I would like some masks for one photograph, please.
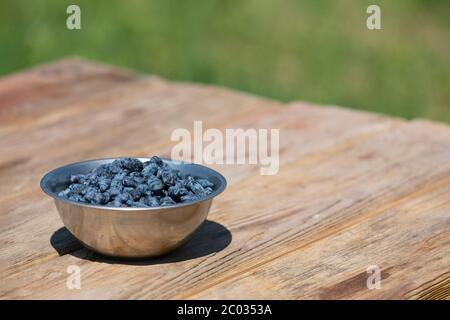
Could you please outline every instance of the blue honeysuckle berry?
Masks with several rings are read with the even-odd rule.
[[[150,159],[150,163],[154,163],[159,166],[163,166],[164,164],[163,160],[159,157],[158,156],[154,156]]]
[[[206,187],[205,189],[204,187],[205,193],[205,194],[209,195],[209,194],[213,193],[213,189],[210,187]]]
[[[143,163],[138,159],[132,158],[125,158],[124,160],[123,158],[122,164],[124,168],[129,170],[133,172],[138,172],[142,171],[143,167]]]
[[[214,186],[214,184],[208,180],[206,179],[197,179],[196,181],[204,188],[210,187],[210,188]]]
[[[110,187],[111,183],[111,179],[106,177],[100,177],[98,180],[97,184],[101,192],[103,192],[107,191]]]
[[[141,194],[147,194],[150,190],[149,186],[147,184],[143,183],[142,184],[138,184],[136,188]]]
[[[111,197],[112,196],[116,196],[120,194],[121,192],[122,194],[123,187],[121,186],[111,186],[108,190],[108,191]]]
[[[126,187],[135,187],[136,185],[136,183],[132,177],[126,176],[125,176],[122,181],[122,184]]]
[[[160,204],[157,198],[155,197],[150,196],[146,196],[144,199],[144,203],[148,206],[152,207],[156,207],[160,206]]]
[[[188,195],[189,191],[185,188],[179,185],[175,185],[168,188],[168,194],[172,199],[180,201],[182,196]]]
[[[147,184],[149,187],[150,191],[155,192],[160,192],[163,190],[164,186],[163,182],[161,180],[154,176],[152,176],[147,180]]]
[[[68,189],[69,189],[75,193],[79,194],[83,193],[82,192],[85,188],[86,187],[81,184],[77,183],[74,183],[70,185]]]
[[[107,164],[103,164],[93,170],[93,173],[100,176],[105,176],[109,175],[109,165]]]
[[[87,177],[85,175],[81,174],[77,175],[71,175],[70,180],[73,183],[82,183],[86,181]]]
[[[79,194],[71,194],[68,198],[69,200],[77,202],[82,202],[83,200],[83,196],[82,196]]]
[[[159,169],[159,167],[156,163],[150,162],[148,162],[148,165],[144,167],[144,168],[142,171],[142,175],[147,178],[153,175],[156,175]]]
[[[138,191],[140,190],[134,189],[130,192],[130,195],[134,201],[138,201],[140,199],[141,195],[142,194]]]
[[[166,168],[161,169],[160,176],[161,174],[161,179],[166,186],[173,186],[175,183],[175,176],[173,172],[169,167],[164,167]]]
[[[190,190],[195,194],[198,195],[204,195],[205,193],[205,192],[204,188],[201,186],[202,185],[193,179],[190,179],[186,184],[186,188]]]
[[[177,203],[170,197],[168,196],[164,197],[160,200],[160,205],[163,206],[172,205]]]
[[[200,198],[196,195],[186,195],[181,197],[181,202],[185,203],[188,202],[192,202],[197,200]]]

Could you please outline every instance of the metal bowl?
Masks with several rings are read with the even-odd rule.
[[[196,177],[206,178],[215,184],[214,191],[205,197],[196,201],[161,207],[137,208],[118,208],[78,203],[58,196],[59,192],[67,188],[72,174],[87,174],[98,166],[112,162],[118,158],[110,158],[108,159],[90,160],[71,164],[55,169],[44,176],[40,183],[42,190],[54,199],[59,214],[65,226],[76,238],[88,248],[105,255],[122,258],[135,258],[152,257],[168,253],[183,244],[206,219],[214,197],[221,193],[226,187],[226,180],[221,174],[207,167],[195,164],[178,161],[163,159],[169,166],[183,174],[189,174]],[[142,161],[148,161],[150,158],[138,158]]]

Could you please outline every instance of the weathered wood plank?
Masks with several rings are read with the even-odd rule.
[[[400,193],[410,193],[435,175],[440,177],[449,171],[448,165],[438,169],[434,173],[424,169],[420,170],[420,161],[396,175],[392,173],[379,181],[372,181],[362,190],[354,191],[355,185],[346,186],[346,181],[350,182],[364,169],[375,166],[380,174],[392,168],[400,168],[416,157],[420,158],[427,148],[418,145],[412,150],[404,150],[410,148],[407,142],[421,136],[423,144],[440,152],[436,158],[436,165],[447,164],[444,160],[448,158],[447,148],[436,136],[443,136],[438,131],[430,132],[426,135],[414,125],[384,136],[374,137],[376,143],[369,141],[350,148],[347,153],[339,156],[337,162],[323,158],[325,168],[315,169],[315,163],[319,158],[315,156],[305,160],[305,169],[291,164],[292,171],[284,173],[295,178],[294,171],[305,171],[304,182],[306,190],[297,195],[303,199],[302,207],[295,209],[295,202],[288,193],[284,198],[279,192],[269,197],[278,186],[269,187],[265,194],[255,199],[263,205],[255,209],[255,203],[245,205],[238,203],[234,205],[251,216],[239,217],[238,212],[232,209],[233,201],[219,198],[210,218],[224,224],[232,232],[233,242],[227,249],[201,261],[199,266],[197,261],[185,262],[183,267],[166,267],[164,273],[156,266],[138,266],[142,269],[127,266],[123,266],[129,280],[142,284],[142,288],[135,287],[129,290],[135,293],[129,295],[119,283],[125,279],[111,276],[107,282],[92,277],[92,281],[86,280],[86,286],[94,288],[99,286],[101,281],[104,290],[112,294],[107,288],[117,287],[123,294],[116,297],[173,297],[182,293],[188,295],[193,290],[209,286],[219,279],[227,278],[241,270],[246,270],[260,264],[265,253],[269,261],[282,251],[298,242],[311,241],[316,233],[331,228],[332,224],[347,223],[353,216],[359,223],[365,216],[359,218],[360,210],[368,210],[381,204],[388,206],[390,200],[398,198]],[[80,261],[73,257],[63,257],[64,261],[58,259],[56,270],[63,270],[70,263],[76,263],[96,275],[104,272],[116,275],[113,269],[106,266]],[[334,207],[329,204],[329,196],[318,200],[316,188],[330,191],[336,184],[341,186],[342,190],[338,189],[341,199]],[[384,143],[390,140],[400,146],[393,155],[379,154],[367,155],[375,149],[384,147]],[[334,179],[322,179],[323,174],[341,172],[337,168],[348,165],[357,169]],[[293,208],[288,206],[279,212],[269,210],[266,206],[281,196],[280,201],[288,201]],[[237,185],[238,191],[224,194],[233,198],[244,192],[250,183],[244,182],[245,186]],[[51,263],[30,266],[38,273],[39,268],[54,270],[55,264]],[[405,163],[397,161],[398,153],[406,154]],[[405,179],[398,185],[393,183],[399,175],[404,175]],[[89,297],[92,292],[85,288],[82,294]],[[261,233],[271,225],[273,232]],[[386,187],[393,196],[386,197]],[[183,276],[178,278],[173,276],[178,272]],[[360,180],[355,180],[356,187],[360,184]],[[259,179],[263,177],[253,177],[248,180]],[[378,195],[371,196],[378,189]],[[313,170],[312,175],[308,175],[309,170]],[[343,163],[349,160],[356,163]],[[36,279],[38,285],[44,285]],[[341,213],[346,210],[347,216]],[[354,192],[360,192],[355,197]],[[275,246],[270,246],[272,240]],[[97,296],[100,291],[94,291]],[[390,138],[391,134],[397,139]],[[333,217],[338,213],[340,217]],[[412,174],[419,173],[418,177]]]

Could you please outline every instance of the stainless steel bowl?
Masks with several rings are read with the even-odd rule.
[[[214,197],[221,193],[226,187],[226,180],[221,174],[207,167],[190,163],[163,159],[169,166],[183,174],[187,174],[208,179],[215,184],[214,192],[202,199],[192,202],[162,207],[140,208],[120,208],[92,205],[75,202],[58,196],[59,192],[67,188],[70,183],[70,174],[86,174],[100,165],[110,163],[117,158],[106,159],[92,160],[70,164],[53,170],[43,177],[40,184],[43,191],[53,198],[62,221],[69,231],[82,243],[87,247],[104,255],[123,258],[137,258],[157,256],[170,252],[183,244],[206,219]],[[138,158],[142,161],[146,161],[150,158]]]

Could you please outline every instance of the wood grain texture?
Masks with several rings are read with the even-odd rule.
[[[140,77],[134,73],[105,65],[88,63],[76,58],[72,58],[34,68],[28,71],[18,73],[11,76],[0,78],[0,124],[3,128],[9,125],[19,125],[25,122],[34,121],[36,116],[42,116],[54,110],[63,108],[66,104],[76,100],[81,97],[92,95],[105,90],[111,90],[122,84],[132,82]]]
[[[450,263],[450,130],[447,126],[420,120],[412,122],[330,106],[318,106],[297,102],[284,105],[279,102],[212,86],[172,82],[74,58],[38,67],[0,80],[0,254],[0,298],[172,299],[176,298],[365,299],[388,298],[413,299],[449,299]],[[202,120],[204,128],[280,128],[280,172],[273,176],[261,176],[257,165],[212,165],[229,180],[228,189],[213,203],[208,222],[183,248],[166,257],[135,262],[114,261],[98,255],[82,247],[63,229],[53,202],[40,191],[38,184],[43,174],[54,167],[70,162],[101,157],[162,155],[168,157],[174,144],[169,137],[175,128],[193,130],[193,120]],[[80,266],[82,271],[82,290],[66,289],[66,267],[73,264]],[[366,285],[368,265],[379,265],[383,281],[380,289],[369,290]]]

